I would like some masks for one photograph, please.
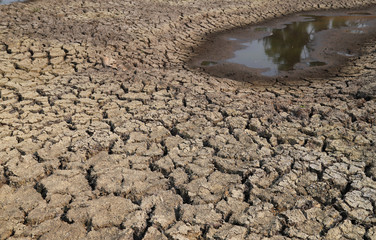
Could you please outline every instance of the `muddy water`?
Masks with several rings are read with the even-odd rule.
[[[285,24],[282,28],[274,28],[270,27],[264,28],[255,28],[254,31],[261,31],[267,33],[268,36],[252,40],[241,44],[246,47],[234,52],[235,56],[224,61],[233,63],[242,64],[251,68],[265,69],[261,74],[265,76],[274,76],[278,75],[280,71],[286,71],[293,70],[295,65],[298,68],[318,66],[322,66],[326,65],[325,60],[321,61],[311,55],[316,46],[314,43],[315,37],[319,32],[332,29],[347,28],[352,34],[360,34],[364,33],[362,29],[366,28],[373,17],[355,16],[303,16],[297,21]]]
[[[288,17],[284,19],[279,19],[256,26],[223,33],[213,37],[210,42],[201,48],[199,56],[193,59],[192,64],[214,74],[219,73],[227,77],[236,76],[241,72],[246,72],[261,76],[272,77],[292,74],[296,72],[302,73],[307,70],[313,72],[318,69],[324,69],[351,57],[357,56],[359,52],[359,45],[375,32],[376,24],[376,15],[371,12],[339,12],[328,14],[313,13]]]
[[[23,0],[0,0],[0,5],[5,5],[10,4],[16,2],[23,2]]]

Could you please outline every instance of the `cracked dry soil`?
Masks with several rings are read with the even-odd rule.
[[[347,8],[375,4],[376,0],[246,0],[205,0],[194,1],[172,0],[107,1],[95,0],[38,0],[27,3],[0,6],[0,239],[271,239],[376,239],[376,80],[376,54],[375,39],[364,45],[364,56],[350,62],[332,77],[260,84],[244,83],[214,77],[188,69],[185,64],[208,33],[240,26],[304,10]]]

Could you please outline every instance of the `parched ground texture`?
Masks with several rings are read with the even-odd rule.
[[[262,86],[221,79],[188,69],[185,63],[207,34],[303,10],[346,8],[375,4],[376,0],[201,0],[197,1],[183,0],[111,0],[38,0],[34,2],[0,6],[0,239],[271,239],[376,239],[376,55],[375,38],[366,44],[364,55],[345,66],[335,77],[282,82]]]

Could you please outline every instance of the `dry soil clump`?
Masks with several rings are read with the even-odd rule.
[[[331,0],[279,1],[212,0],[208,1],[148,0],[132,1],[39,0],[0,6],[0,239],[266,239],[376,239],[376,146],[376,85],[376,49],[374,43],[364,47],[365,54],[342,69],[337,76],[325,79],[305,79],[294,82],[253,85],[214,77],[187,69],[185,64],[208,33],[240,26],[298,11],[319,9],[359,7],[376,1]]]

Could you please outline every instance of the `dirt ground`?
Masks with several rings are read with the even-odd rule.
[[[253,0],[138,0],[61,0],[36,0],[31,2],[0,6],[0,239],[224,239],[376,239],[376,38],[364,47],[364,55],[342,67],[335,76],[264,84],[252,84],[215,77],[189,69],[186,64],[209,33],[225,30],[304,10],[350,8],[376,4],[376,0]]]

